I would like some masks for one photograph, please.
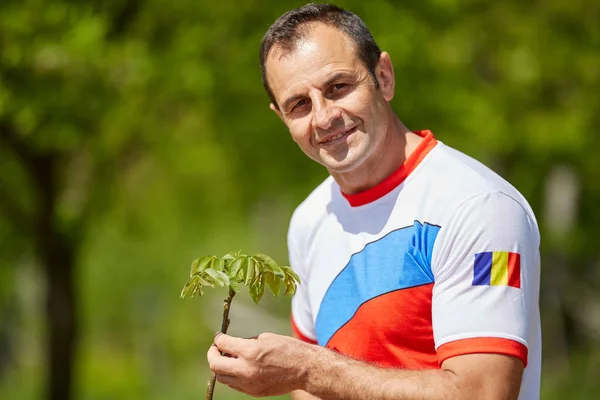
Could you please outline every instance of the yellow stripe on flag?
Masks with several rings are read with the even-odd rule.
[[[492,260],[492,264],[490,285],[495,286],[504,286],[508,285],[508,252],[493,252]]]

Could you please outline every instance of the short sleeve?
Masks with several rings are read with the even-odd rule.
[[[495,192],[476,196],[460,206],[439,232],[432,260],[432,269],[435,279],[432,302],[432,318],[435,343],[440,364],[446,359],[459,355],[474,353],[493,353],[510,355],[519,358],[527,365],[528,339],[537,317],[539,289],[539,232],[533,214],[518,201],[503,193]]]
[[[301,281],[297,288],[296,292],[292,299],[291,324],[292,330],[296,337],[306,342],[315,344],[317,343],[312,314],[310,305],[308,287],[308,269],[303,262],[304,258],[300,245],[302,234],[302,227],[299,223],[297,213],[292,218],[288,232],[288,249],[290,266],[299,276]]]

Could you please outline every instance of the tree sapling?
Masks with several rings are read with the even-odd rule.
[[[229,315],[232,299],[238,290],[240,283],[248,287],[250,296],[256,305],[259,302],[264,292],[265,284],[269,287],[274,296],[278,296],[283,285],[285,295],[293,295],[300,280],[297,274],[288,266],[279,266],[270,256],[259,253],[248,255],[233,251],[220,258],[213,255],[208,255],[195,260],[192,264],[190,272],[190,278],[183,288],[180,295],[183,299],[187,294],[191,297],[203,295],[203,287],[209,286],[213,288],[217,285],[228,288],[228,296],[224,303],[224,307],[221,332],[226,333],[230,323]],[[212,400],[216,380],[216,376],[213,372],[207,388],[206,400]]]

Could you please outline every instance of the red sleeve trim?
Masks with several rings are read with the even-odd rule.
[[[512,356],[518,358],[523,362],[526,368],[527,362],[528,350],[526,346],[519,342],[513,340],[502,338],[480,337],[478,338],[461,339],[441,345],[437,350],[438,356],[438,361],[440,365],[447,359],[456,356],[468,354],[482,353],[497,354],[502,354]]]
[[[293,316],[292,315],[290,319],[291,321],[291,326],[294,336],[303,341],[312,344],[316,344],[318,343],[314,340],[309,338],[303,334],[302,333],[298,328],[294,320]]]

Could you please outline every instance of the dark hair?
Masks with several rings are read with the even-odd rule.
[[[315,4],[311,3],[285,13],[272,24],[262,39],[260,51],[260,59],[263,85],[271,101],[278,110],[279,108],[267,80],[266,61],[270,50],[276,45],[285,51],[292,51],[297,42],[308,34],[309,30],[307,24],[314,22],[319,22],[338,29],[350,37],[356,45],[357,56],[364,62],[378,89],[379,85],[375,75],[375,68],[382,52],[365,24],[358,16],[351,12],[330,4]]]

